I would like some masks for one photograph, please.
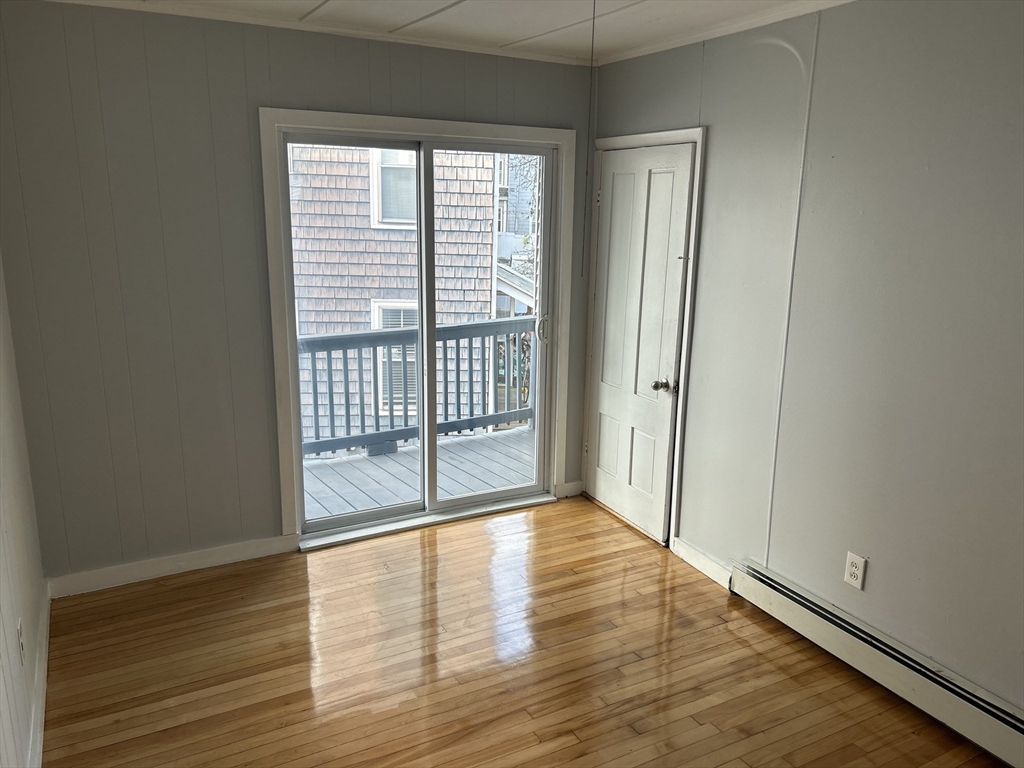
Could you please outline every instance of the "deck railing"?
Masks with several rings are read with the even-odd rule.
[[[401,328],[298,337],[303,455],[365,447],[370,452],[390,452],[398,442],[419,436],[419,391],[418,328]],[[532,355],[536,317],[526,316],[438,326],[436,330],[437,396],[435,407],[439,434],[449,434],[486,427],[525,422],[533,419]]]

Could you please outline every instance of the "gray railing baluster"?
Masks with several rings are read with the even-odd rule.
[[[311,373],[312,389],[314,440],[320,440],[319,417],[318,387],[317,360],[317,355],[315,352],[311,354]]]
[[[505,333],[504,362],[504,377],[505,381],[504,400],[504,409],[506,412],[510,410],[509,405],[509,399],[511,363],[510,333]]]
[[[378,367],[376,364],[378,347],[375,345],[371,347],[371,384],[374,431],[379,432],[380,428],[379,389],[378,376]]]
[[[409,403],[408,394],[408,382],[407,373],[408,369],[407,362],[407,345],[403,344],[401,348],[401,365],[403,406],[402,411],[402,426],[408,426]]]
[[[520,406],[520,356],[521,334],[515,334],[515,345],[514,349],[515,353],[515,396],[514,401],[516,410],[518,410]]]
[[[455,339],[455,419],[461,418],[461,384],[460,380],[461,362],[461,339]]]
[[[387,388],[388,392],[389,428],[394,430],[395,426],[394,413],[393,370],[393,364],[392,349],[391,345],[387,345],[386,349],[387,359],[387,375],[388,379]]]
[[[467,370],[468,394],[468,414],[471,419],[474,414],[474,380],[473,357],[473,342],[472,338],[467,338],[467,351],[468,357]]]
[[[358,388],[359,400],[360,430],[361,434],[366,434],[366,418],[365,409],[363,359],[363,348],[357,349],[358,371]]]
[[[490,359],[488,368],[491,405],[492,411],[496,412],[498,410],[497,385],[497,363],[498,353],[497,334],[494,334],[489,337],[490,341]]]
[[[489,368],[487,364],[487,356],[485,344],[485,337],[480,337],[481,365],[481,395],[482,399],[481,406],[481,413],[486,414],[488,411],[487,406],[488,400],[487,396],[488,392],[488,376]]]
[[[348,366],[349,350],[345,348],[342,352],[342,366],[344,386],[344,405],[345,409],[344,420],[345,432],[346,436],[351,436],[350,419],[351,415],[350,406],[350,394],[349,371]]]
[[[333,351],[329,350],[326,352],[327,362],[327,376],[328,398],[328,407],[330,424],[329,433],[330,437],[335,437],[335,411],[334,398],[333,375]]]
[[[443,421],[449,421],[448,396],[448,390],[449,386],[448,379],[448,343],[446,339],[441,341],[442,347],[443,379]]]

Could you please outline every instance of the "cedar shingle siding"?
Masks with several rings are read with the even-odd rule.
[[[290,181],[294,275],[299,335],[340,333],[371,328],[371,299],[415,301],[418,276],[416,230],[373,227],[371,220],[370,149],[292,145]],[[435,153],[435,215],[437,323],[456,323],[491,317],[494,155],[481,153],[441,152]]]

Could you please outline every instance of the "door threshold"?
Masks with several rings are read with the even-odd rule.
[[[357,524],[335,528],[329,531],[313,532],[301,535],[299,542],[299,551],[306,552],[326,547],[348,543],[404,531],[436,525],[479,516],[555,502],[557,497],[547,492],[528,496],[480,505],[474,505],[433,513],[413,513],[381,522]]]

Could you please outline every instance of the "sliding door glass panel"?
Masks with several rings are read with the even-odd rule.
[[[306,529],[327,526],[357,517],[373,518],[378,510],[405,505],[422,506],[419,411],[419,241],[417,225],[417,153],[414,148],[383,148],[289,143],[288,148],[289,189],[299,377]]]
[[[543,157],[532,155],[454,150],[434,150],[434,253],[437,383],[437,499],[442,500],[534,485],[538,478],[535,344],[538,309],[542,221]]]

